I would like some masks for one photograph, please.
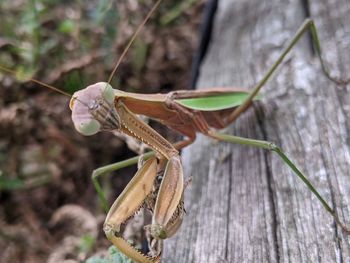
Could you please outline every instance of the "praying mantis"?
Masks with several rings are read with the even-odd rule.
[[[154,151],[143,155],[144,162],[134,178],[111,207],[107,216],[104,229],[108,238],[126,255],[138,262],[152,262],[160,260],[161,248],[155,251],[155,256],[151,258],[141,254],[120,238],[119,227],[128,218],[146,201],[147,205],[153,213],[153,223],[148,229],[150,237],[154,239],[150,243],[161,243],[163,239],[172,236],[180,226],[184,215],[183,202],[184,180],[178,151],[194,141],[197,131],[214,139],[234,143],[254,146],[275,152],[306,184],[345,232],[350,232],[333,211],[293,162],[283,153],[281,149],[272,143],[265,141],[250,139],[219,133],[214,130],[226,127],[250,106],[253,100],[285,56],[307,30],[311,29],[312,35],[320,61],[326,76],[336,82],[340,82],[330,75],[322,60],[321,51],[315,27],[312,20],[306,20],[302,25],[290,43],[260,82],[254,87],[252,92],[248,92],[242,89],[224,88],[215,88],[202,91],[182,91],[171,93],[166,95],[162,94],[149,95],[128,93],[113,89],[109,84],[115,72],[113,71],[107,83],[100,82],[74,94],[71,99],[72,119],[77,130],[84,135],[91,135],[102,130],[111,130],[118,129],[148,144]],[[175,144],[169,142],[137,118],[136,114],[146,115],[159,121],[186,136],[188,138]],[[95,170],[93,177],[93,182],[105,208],[107,208],[107,201],[97,179],[104,173],[137,163],[140,157],[136,157],[122,162]],[[158,173],[163,180],[160,184],[154,181]],[[158,1],[144,22],[146,22],[152,11],[156,9],[160,1]],[[117,69],[124,55],[122,55],[115,68]],[[134,36],[142,29],[141,25]],[[8,69],[2,68],[6,72],[11,73]],[[129,43],[133,43],[133,37]]]

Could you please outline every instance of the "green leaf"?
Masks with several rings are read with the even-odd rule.
[[[29,66],[18,66],[16,70],[16,78],[18,81],[25,82],[32,78],[35,73],[36,73],[37,69],[33,67]]]
[[[171,23],[178,18],[181,17],[182,13],[183,13],[191,8],[191,6],[198,2],[197,0],[185,0],[187,1],[182,1],[178,3],[169,11],[162,16],[160,20],[161,25],[165,26]]]
[[[213,111],[227,109],[235,107],[241,105],[249,95],[249,93],[243,92],[232,92],[224,94],[217,95],[213,95],[205,97],[193,98],[182,99],[174,100],[178,103],[188,108],[197,110],[206,111]],[[254,100],[260,99],[257,96]]]
[[[140,72],[144,66],[146,62],[148,50],[148,45],[143,41],[139,39],[137,39],[136,41],[135,39],[134,47],[132,51],[132,61],[133,65],[137,71],[138,72]]]
[[[99,2],[98,0],[98,5],[96,9],[95,10],[95,14],[94,12],[95,19],[98,24],[100,24],[104,23],[108,14],[108,13],[112,8],[113,4],[113,0],[100,0]]]
[[[0,190],[14,190],[23,188],[24,184],[25,183],[21,180],[17,178],[11,178],[5,177],[2,173],[2,171],[0,171]]]
[[[86,235],[85,235],[80,238],[79,247],[79,251],[85,253],[91,251],[94,245],[96,240],[95,237],[92,236],[88,234]]]
[[[63,21],[59,26],[59,31],[66,34],[70,34],[71,33],[75,30],[76,26],[75,22],[74,21],[70,19],[67,19]]]

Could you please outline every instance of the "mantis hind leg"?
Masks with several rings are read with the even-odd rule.
[[[252,101],[257,95],[261,88],[264,86],[276,69],[282,62],[285,57],[298,42],[305,33],[310,30],[312,38],[312,41],[314,45],[315,51],[320,61],[322,69],[326,77],[332,81],[339,85],[344,85],[349,84],[350,80],[342,80],[331,75],[323,59],[322,55],[320,42],[318,36],[316,27],[312,19],[306,19],[297,31],[294,36],[273,65],[269,69],[262,79],[257,83],[248,97],[239,107],[235,108],[233,112],[227,117],[225,121],[227,125],[231,123],[238,118],[239,115],[247,109],[251,105]]]
[[[350,228],[341,222],[335,211],[330,206],[320,194],[309,180],[300,170],[278,146],[273,143],[267,141],[251,139],[230,135],[218,133],[211,131],[208,134],[209,137],[222,141],[238,144],[258,147],[275,152],[284,163],[301,179],[308,188],[316,197],[321,203],[328,213],[329,212],[331,214],[336,222],[341,228],[345,233],[350,234]]]

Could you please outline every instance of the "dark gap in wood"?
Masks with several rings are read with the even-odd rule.
[[[301,5],[304,11],[304,15],[305,19],[308,18],[312,18],[311,16],[311,12],[309,2],[309,0],[301,0]],[[308,42],[312,56],[316,56],[317,54],[315,46],[312,40],[312,36],[309,30],[308,30],[307,34]]]
[[[276,198],[274,193],[271,167],[268,160],[268,155],[272,151],[264,150],[263,156],[266,167],[266,172],[268,188],[268,192],[269,202],[271,206],[272,219],[273,241],[273,245],[275,249],[276,253],[276,259],[275,257],[276,262],[280,262],[280,248],[279,248],[277,232],[278,231],[277,226],[277,212],[275,200]],[[257,126],[260,130],[262,134],[263,138],[263,140],[267,140],[267,134],[263,121],[264,117],[263,116],[263,111],[262,107],[260,103],[257,103],[252,106],[257,119]]]
[[[310,9],[309,0],[301,0],[301,5],[304,11],[305,15],[306,18],[311,17],[311,13]]]
[[[205,6],[202,22],[199,32],[200,38],[199,42],[199,46],[194,55],[191,70],[190,89],[195,89],[196,87],[197,80],[200,74],[200,67],[208,49],[212,34],[214,19],[216,12],[218,4],[218,0],[209,0]]]
[[[228,202],[228,208],[226,212],[226,217],[227,223],[226,228],[225,253],[225,260],[228,260],[229,241],[230,225],[230,211],[231,205],[232,187],[232,173],[233,175],[232,168],[232,156],[231,152],[229,157],[230,157],[228,165],[229,165],[229,172],[230,176],[229,177],[229,181]]]

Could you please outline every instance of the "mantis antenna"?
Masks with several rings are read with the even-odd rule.
[[[38,84],[45,87],[62,94],[69,97],[72,97],[72,95],[58,88],[54,87],[50,85],[40,81],[32,78],[28,78],[28,80]],[[12,75],[16,76],[16,72],[7,68],[0,66],[0,69],[6,72],[11,74]]]
[[[64,95],[70,98],[72,98],[72,95],[66,92],[61,89],[55,87],[40,81],[32,78],[28,78],[27,80],[33,82],[49,89]],[[0,65],[0,69],[3,71],[8,73],[14,76],[16,76],[16,72],[7,68],[4,67]],[[76,97],[73,98],[75,99],[84,105],[84,106],[89,107],[87,104],[80,100]]]
[[[132,36],[124,50],[118,60],[108,80],[108,84],[110,84],[117,70],[126,54],[132,44],[137,36],[151,16],[157,8],[161,2],[163,0],[158,0],[154,5],[145,18],[142,22],[138,27],[134,34]]]

